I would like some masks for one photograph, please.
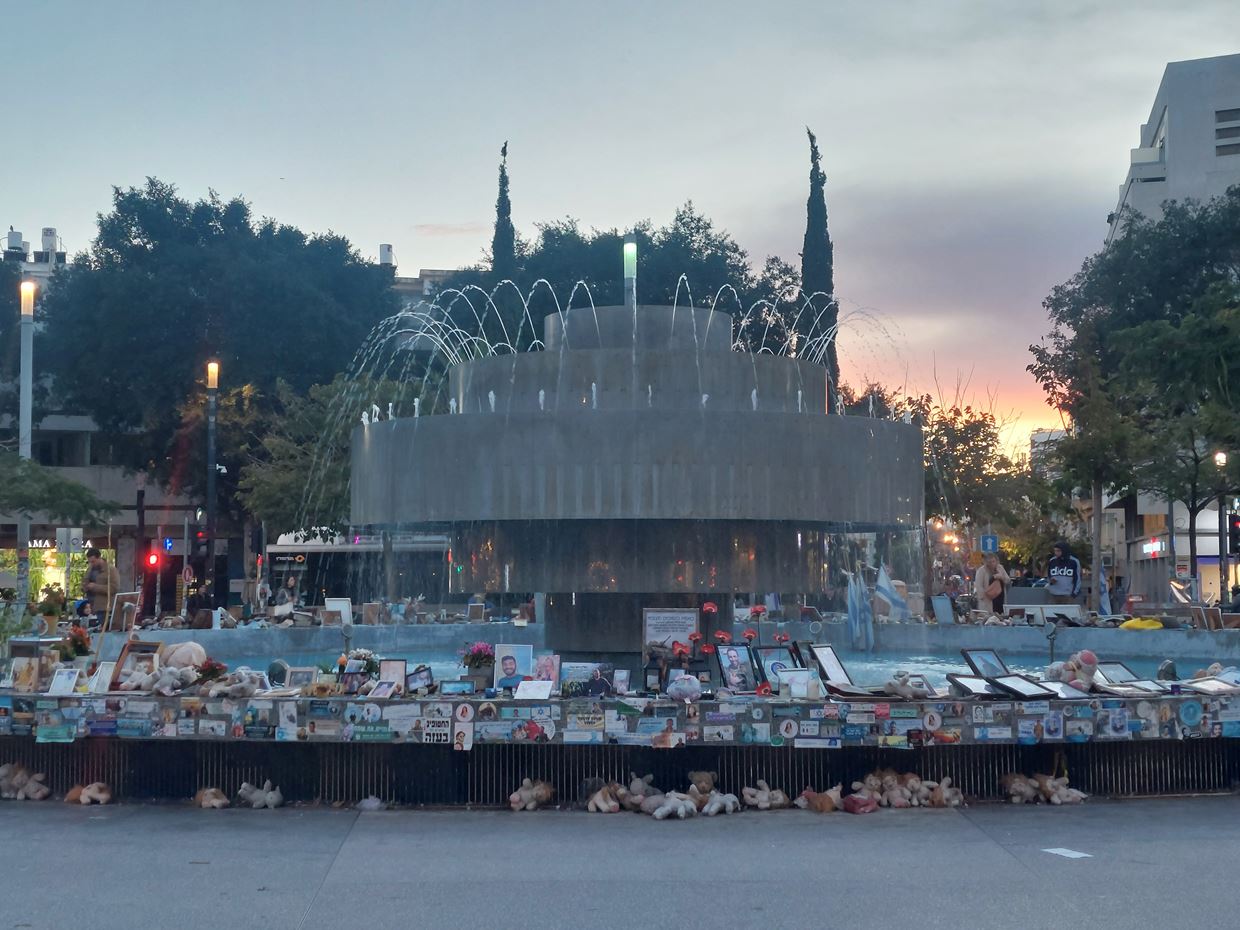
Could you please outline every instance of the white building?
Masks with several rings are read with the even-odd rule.
[[[1138,147],[1131,149],[1128,174],[1120,188],[1116,210],[1109,217],[1108,243],[1120,229],[1124,213],[1131,211],[1158,218],[1163,201],[1191,199],[1204,200],[1223,194],[1231,185],[1240,184],[1240,54],[1168,63],[1147,121],[1140,129]]]

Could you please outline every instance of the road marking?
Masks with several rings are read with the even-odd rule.
[[[1092,854],[1077,851],[1065,848],[1047,848],[1042,850],[1043,852],[1071,859],[1092,858]]]

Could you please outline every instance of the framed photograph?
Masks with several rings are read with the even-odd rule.
[[[421,664],[405,675],[405,688],[407,693],[412,693],[422,688],[431,688],[434,683],[433,672],[429,665]]]
[[[12,690],[23,693],[32,693],[37,690],[39,681],[39,658],[35,656],[16,656],[11,661]]]
[[[368,677],[364,672],[358,671],[346,671],[340,674],[340,682],[343,693],[347,695],[356,695]]]
[[[716,651],[716,657],[719,665],[723,687],[735,692],[751,692],[756,690],[759,682],[749,644],[721,644]]]
[[[560,683],[560,656],[555,654],[546,654],[535,657],[534,662],[533,680],[551,682],[551,691],[558,691]]]
[[[1125,685],[1151,693],[1160,694],[1168,693],[1170,689],[1169,685],[1165,682],[1147,679],[1135,679],[1124,682]]]
[[[855,686],[835,651],[834,647],[828,644],[815,644],[810,647],[823,679],[826,683]]]
[[[809,682],[813,673],[811,669],[791,668],[785,668],[778,677],[779,687],[788,686],[788,696],[792,698],[808,698]],[[772,688],[776,687],[775,681],[771,681]]]
[[[471,679],[448,681],[440,682],[438,690],[441,695],[471,695],[475,693],[475,682]]]
[[[514,692],[514,699],[545,700],[551,696],[551,681],[542,681],[531,680],[520,682]]]
[[[1123,684],[1139,679],[1137,675],[1122,662],[1116,661],[1103,661],[1098,663],[1096,673],[1104,683]]]
[[[1019,697],[1032,700],[1047,699],[1055,696],[1055,692],[1043,686],[1036,681],[1023,675],[1015,674],[994,676],[990,681],[1002,690]]]
[[[514,688],[524,679],[532,676],[533,666],[533,645],[495,644],[494,685],[497,689]]]
[[[616,694],[623,695],[628,693],[630,684],[630,673],[628,669],[616,669],[613,674],[613,689]]]
[[[353,623],[352,604],[350,598],[330,597],[324,597],[324,612],[336,612],[339,616],[339,622],[343,625]]]
[[[381,659],[379,665],[379,680],[396,682],[403,690],[407,677],[407,661],[403,659]]]
[[[88,685],[88,691],[92,694],[98,694],[107,693],[109,689],[116,663],[111,661],[99,662],[94,673],[90,678]]]
[[[612,681],[613,667],[610,663],[579,662],[563,662],[561,666],[561,694],[566,697],[606,697],[611,695],[613,691]]]
[[[162,643],[157,641],[128,640],[123,645],[117,660],[109,687],[111,691],[119,690],[119,685],[137,671],[150,674],[159,670],[159,655]]]
[[[950,672],[946,677],[959,694],[968,697],[982,697],[1005,696],[1005,692],[993,685],[983,677],[972,675],[962,675]]]
[[[397,684],[394,680],[379,680],[368,696],[369,699],[390,699],[395,697]]]
[[[752,651],[758,670],[763,679],[769,683],[773,690],[778,690],[780,686],[780,672],[801,667],[797,662],[790,647],[785,644],[775,646],[762,646],[754,647]]]
[[[1039,682],[1046,688],[1054,692],[1057,698],[1065,700],[1069,700],[1090,699],[1090,695],[1066,682],[1048,681]]]
[[[138,604],[141,597],[140,592],[125,592],[115,594],[110,612],[104,629],[124,631],[131,629],[136,625]]]
[[[362,621],[364,625],[380,625],[382,618],[382,604],[378,602],[367,602],[363,604]]]
[[[13,686],[12,669],[12,659],[0,660],[0,689],[11,689]]]
[[[961,653],[966,662],[975,674],[983,677],[990,678],[1011,674],[1010,670],[994,649],[962,649]]]
[[[485,614],[486,608],[485,603],[471,603],[466,605],[467,609],[466,617],[469,622],[485,622],[486,618]]]
[[[1213,677],[1184,681],[1180,683],[1183,688],[1203,694],[1213,695],[1233,694],[1239,692],[1240,688],[1226,681]]]
[[[916,673],[909,675],[908,683],[917,688],[924,688],[931,697],[940,696],[941,692],[924,674]]]
[[[285,682],[286,686],[300,688],[306,687],[312,685],[316,682],[318,675],[318,669],[314,667],[291,667],[286,671]]]
[[[48,695],[71,695],[76,687],[82,670],[75,668],[59,668],[54,671],[48,691]]]
[[[679,642],[687,646],[690,642],[689,635],[698,631],[699,613],[698,608],[643,608],[643,643],[646,650],[654,647],[671,650],[673,642]]]

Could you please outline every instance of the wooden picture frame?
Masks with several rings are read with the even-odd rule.
[[[124,643],[118,656],[109,686],[109,691],[119,690],[120,683],[126,679],[139,667],[150,673],[157,672],[159,668],[159,659],[163,642],[152,641],[129,640]]]
[[[382,625],[383,604],[379,602],[365,602],[362,606],[362,621],[363,625]]]
[[[1055,697],[1056,693],[1028,676],[1017,674],[1009,674],[992,677],[989,681],[1000,689],[1025,700],[1043,700]]]
[[[985,678],[990,678],[1013,674],[996,650],[989,648],[963,648],[961,653],[966,662],[975,675]]]
[[[978,675],[963,675],[955,673],[948,673],[946,678],[958,691],[962,696],[974,698],[1004,697],[1008,694],[983,677]]]

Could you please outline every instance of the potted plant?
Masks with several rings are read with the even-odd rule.
[[[475,682],[475,691],[481,691],[492,686],[493,678],[493,667],[495,663],[495,654],[493,646],[487,642],[479,641],[471,645],[467,643],[462,655],[462,664],[466,667],[467,672],[464,678]]]
[[[36,612],[44,617],[48,624],[48,631],[53,633],[56,624],[64,613],[66,602],[66,597],[63,589],[58,583],[51,583],[44,586],[41,590],[41,598],[35,608]]]
[[[65,638],[52,648],[60,654],[62,662],[76,666],[85,670],[90,661],[91,653],[91,639],[88,632],[81,626],[74,624]]]

